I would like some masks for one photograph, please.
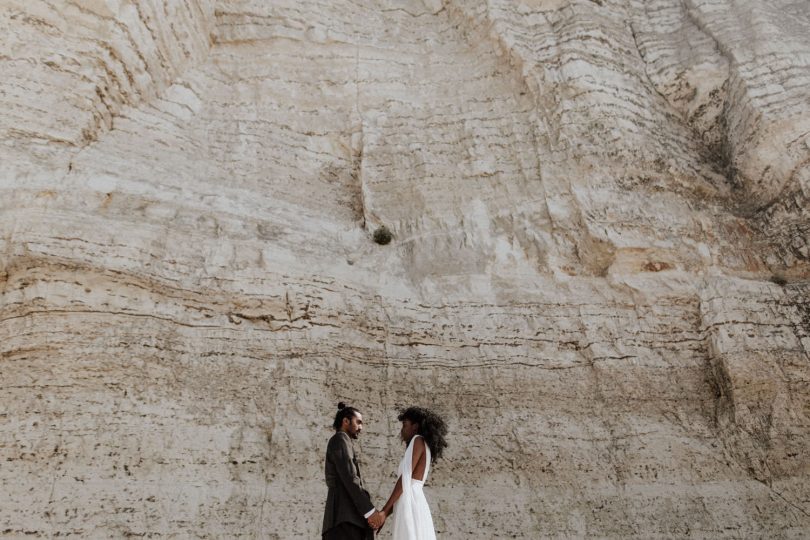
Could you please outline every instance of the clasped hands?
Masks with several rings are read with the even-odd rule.
[[[386,519],[386,514],[382,511],[377,511],[368,518],[367,521],[370,527],[376,531],[379,531],[383,526]]]

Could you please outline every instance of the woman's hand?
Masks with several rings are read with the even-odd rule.
[[[384,511],[377,511],[368,518],[369,526],[377,532],[382,528],[384,524],[386,519],[386,515]]]

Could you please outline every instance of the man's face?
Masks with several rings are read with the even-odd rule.
[[[354,439],[357,439],[359,435],[363,428],[363,421],[361,413],[356,413],[353,417],[349,418],[344,418],[343,423],[344,429],[349,436]]]

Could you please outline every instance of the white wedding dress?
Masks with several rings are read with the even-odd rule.
[[[435,540],[436,536],[430,511],[423,489],[424,484],[428,476],[431,459],[430,448],[425,444],[426,456],[426,464],[423,480],[412,479],[413,463],[413,449],[415,438],[421,436],[417,435],[410,440],[403,458],[399,466],[398,473],[402,480],[402,494],[396,502],[393,509],[393,540]]]

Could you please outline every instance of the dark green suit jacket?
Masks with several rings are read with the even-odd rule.
[[[323,523],[322,534],[340,523],[347,522],[352,523],[364,528],[368,528],[367,521],[363,516],[374,508],[368,493],[364,488],[349,435],[341,431],[337,431],[330,439],[327,447],[325,465],[325,477],[328,491]]]

